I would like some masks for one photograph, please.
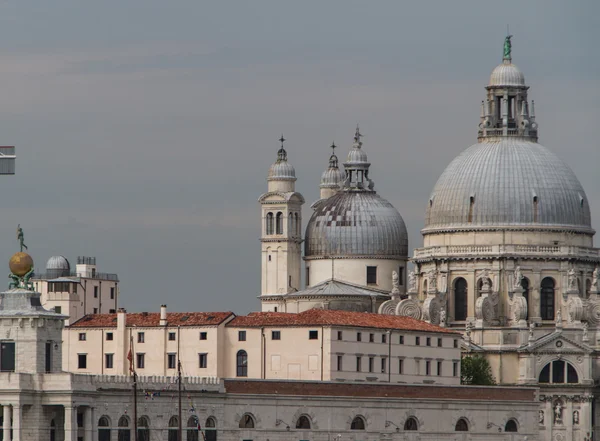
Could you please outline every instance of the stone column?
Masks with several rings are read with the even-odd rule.
[[[84,441],[93,441],[93,410],[90,406],[84,409]]]
[[[3,441],[11,441],[11,434],[10,430],[11,426],[11,409],[10,405],[4,403],[3,408]]]
[[[64,441],[77,441],[77,429],[78,431],[77,422],[77,408],[69,405],[64,405],[64,430],[65,434]]]
[[[19,405],[13,405],[13,432],[13,441],[21,441],[21,425],[22,421],[21,406]]]

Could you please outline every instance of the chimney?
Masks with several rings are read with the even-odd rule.
[[[162,306],[161,304],[160,315],[160,326],[167,326],[167,306],[168,305],[164,304]]]
[[[126,327],[126,310],[123,308],[119,308],[117,314],[117,328],[120,329],[124,330]]]

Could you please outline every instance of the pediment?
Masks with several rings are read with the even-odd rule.
[[[295,202],[302,205],[305,201],[303,197],[300,193],[294,192],[268,192],[261,195],[258,201],[261,203]]]
[[[589,346],[583,342],[579,342],[567,336],[560,329],[551,334],[542,337],[536,341],[531,345],[523,346],[519,352],[542,353],[562,353],[591,354],[594,350]]]

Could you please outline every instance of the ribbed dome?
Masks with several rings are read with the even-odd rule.
[[[365,151],[359,148],[354,148],[349,151],[347,158],[346,164],[363,163],[367,163],[368,161]]]
[[[407,231],[403,220],[399,213],[390,203],[373,192],[343,191],[326,200],[316,208],[307,226],[305,238],[305,257],[368,257],[372,258],[385,257],[403,258],[407,256],[408,250],[408,242]]]
[[[523,72],[509,60],[504,60],[504,62],[496,67],[492,72],[490,77],[489,86],[495,86],[499,87],[503,86],[518,87],[525,87],[525,80]]]
[[[59,256],[53,256],[48,259],[46,266],[46,270],[70,270],[70,264],[66,258],[67,257],[65,257],[61,255]]]
[[[281,161],[278,161],[271,165],[268,175],[268,180],[275,179],[289,179],[296,180],[295,174],[295,170],[293,166],[285,160]]]
[[[344,182],[345,178],[345,173],[338,168],[333,168],[331,167],[323,172],[321,179],[321,183],[320,187],[338,187]]]
[[[497,141],[491,140],[473,145],[453,160],[440,177],[432,192],[427,211],[425,230],[479,227],[522,226],[553,226],[574,228],[591,232],[591,219],[588,201],[582,186],[573,172],[561,159],[540,144],[523,139],[506,137]]]

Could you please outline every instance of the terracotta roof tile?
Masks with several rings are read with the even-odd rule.
[[[359,312],[355,312],[332,310],[312,309],[299,313],[263,312],[251,313],[245,316],[237,316],[231,321],[227,323],[227,327],[252,327],[275,326],[326,326],[372,328],[428,332],[457,334],[457,332],[408,317]]]
[[[228,318],[235,315],[231,312],[186,312],[182,313],[176,312],[167,312],[167,319],[168,326],[207,326],[220,324]],[[117,327],[117,313],[109,314],[95,314],[87,315],[68,326],[71,328]],[[148,327],[158,327],[160,322],[160,313],[126,313],[126,320],[127,326]]]

